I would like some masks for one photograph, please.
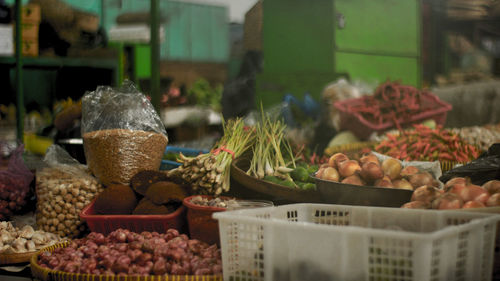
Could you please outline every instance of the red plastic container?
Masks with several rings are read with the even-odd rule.
[[[191,203],[191,199],[195,197],[200,196],[209,200],[214,198],[214,196],[202,195],[195,195],[184,198],[183,203],[184,206],[187,207],[187,217],[189,232],[189,237],[192,239],[197,239],[201,241],[205,242],[209,244],[216,244],[220,246],[219,230],[218,225],[218,221],[212,218],[212,214],[216,212],[226,211],[226,208],[215,207],[198,205]],[[228,200],[233,198],[227,197],[220,197],[221,199]]]
[[[355,98],[353,99],[348,99],[335,102],[334,107],[338,110],[340,118],[340,130],[349,130],[355,134],[359,138],[363,140],[368,138],[373,132],[381,132],[397,127],[391,120],[380,124],[377,124],[365,119],[361,114],[352,112],[349,110],[349,106],[354,106],[363,103],[363,98]],[[438,125],[444,125],[448,111],[452,109],[451,105],[441,100],[433,94],[428,92],[421,92],[422,102],[421,107],[423,108],[422,112],[415,114],[410,119],[399,119],[400,124],[404,127],[430,119],[433,119]]]
[[[177,230],[182,233],[186,233],[186,207],[180,206],[174,213],[163,215],[99,215],[95,214],[94,207],[95,200],[94,200],[82,210],[79,217],[86,222],[91,231],[103,233],[105,235],[119,228],[127,229],[131,231],[139,233],[143,231],[156,232],[162,233],[172,228]]]

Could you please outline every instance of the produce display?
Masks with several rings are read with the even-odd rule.
[[[451,129],[452,132],[460,136],[464,140],[468,143],[478,147],[482,151],[487,151],[489,147],[495,143],[500,143],[500,125],[495,126],[491,125],[486,126],[476,126],[459,128],[455,128]]]
[[[381,124],[389,121],[394,123],[398,129],[401,129],[401,125],[399,119],[408,120],[415,114],[429,109],[422,103],[422,92],[416,88],[411,86],[402,85],[396,82],[387,82],[378,86],[373,95],[364,96],[360,99],[362,102],[358,104],[348,105],[348,111],[359,114],[369,121],[374,123]]]
[[[82,99],[82,108],[81,131],[86,162],[89,168],[103,185],[118,184],[128,185],[132,177],[141,170],[159,170],[162,158],[168,142],[168,137],[163,123],[157,112],[145,95],[138,91],[131,81],[126,80],[118,89],[105,86],[98,86],[95,91],[85,93]]]
[[[25,146],[21,145],[13,151],[8,161],[8,167],[4,170],[0,170],[0,220],[7,220],[16,212],[20,210],[26,203],[27,196],[29,191],[29,185],[33,178],[33,174],[26,166],[23,160],[22,155]],[[0,147],[7,145],[3,142],[0,142]]]
[[[21,228],[16,227],[9,221],[0,221],[0,253],[4,254],[33,252],[61,241],[61,238],[55,234],[39,230],[34,230],[32,226],[26,225]]]
[[[142,170],[157,170],[160,166],[163,153],[168,142],[168,138],[163,134],[138,130],[120,129],[112,129],[110,130],[101,130],[89,132],[83,135],[84,148],[87,161],[89,168],[98,179],[104,184],[118,183],[127,184],[132,176]]]
[[[85,223],[79,218],[79,214],[85,206],[89,204],[103,189],[102,185],[86,171],[76,167],[64,166],[55,166],[53,167],[47,167],[37,171],[36,178],[36,192],[37,200],[36,223],[40,229],[60,235],[62,237],[76,237],[82,232],[86,230]]]
[[[375,148],[375,151],[401,160],[412,161],[433,161],[442,160],[460,162],[467,162],[477,158],[480,153],[479,149],[463,140],[456,134],[451,131],[438,126],[434,129],[428,127],[420,124],[414,124],[412,130],[405,130],[398,134],[386,133],[386,139],[381,141]]]
[[[219,195],[223,192],[229,191],[230,185],[230,168],[232,160],[238,157],[244,152],[248,150],[252,144],[255,136],[252,131],[246,127],[242,119],[238,118],[236,119],[231,119],[223,123],[223,128],[224,134],[210,153],[202,154],[195,157],[186,157],[180,153],[180,158],[182,165],[176,169],[170,170],[168,175],[171,177],[180,177],[187,183],[192,186],[194,192],[201,194]]]
[[[193,204],[201,206],[205,206],[223,208],[227,208],[229,204],[230,205],[237,204],[237,202],[234,198],[228,199],[224,199],[219,197],[213,198],[208,198],[200,196],[195,196],[189,201]]]
[[[112,184],[108,186],[100,193],[96,197],[94,204],[94,213],[104,215],[157,215],[173,213],[182,205],[182,200],[189,195],[187,188],[169,180],[165,173],[151,170],[145,170],[138,173],[132,177],[130,185],[116,184]]]
[[[370,152],[363,154],[359,160],[351,159],[344,153],[336,153],[330,157],[328,163],[321,166],[315,175],[318,178],[331,181],[355,185],[405,189],[409,190],[413,190],[422,185],[426,185],[439,187],[439,182],[428,172],[422,170],[415,166],[403,166],[399,160],[392,158],[387,158],[381,162],[376,155]]]
[[[470,183],[469,179],[461,177],[456,177],[447,181],[444,186],[444,189],[439,189],[426,185],[422,185],[415,190],[412,196],[412,201],[403,205],[402,208],[431,209],[459,209],[493,207],[497,207],[500,206],[500,180],[492,180],[487,182],[481,186]]]
[[[118,229],[105,236],[100,233],[91,232],[85,238],[72,240],[67,247],[57,248],[52,252],[42,252],[39,256],[38,264],[42,267],[70,273],[83,273],[99,275],[136,276],[159,275],[222,275],[222,269],[221,252],[216,245],[209,245],[198,240],[188,238],[185,234],[181,234],[176,230],[170,229],[164,233],[148,232],[136,233],[123,229]]]

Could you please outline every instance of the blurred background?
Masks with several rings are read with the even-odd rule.
[[[446,120],[447,127],[475,126],[500,123],[500,1],[486,0],[179,0],[36,0],[26,1],[0,0],[0,138],[11,140],[22,138],[32,151],[43,154],[46,144],[80,138],[79,117],[81,113],[80,97],[100,85],[119,86],[125,80],[132,80],[139,90],[150,97],[167,129],[171,144],[201,148],[209,147],[220,134],[222,118],[239,116],[248,117],[262,106],[266,111],[281,111],[290,127],[299,129],[298,138],[307,143],[326,142],[340,130],[332,120],[333,102],[370,93],[382,82],[393,81],[429,90],[453,106]],[[15,57],[16,1],[21,3],[22,57]],[[158,37],[152,37],[151,28],[158,29]],[[15,69],[20,60],[23,68]]]

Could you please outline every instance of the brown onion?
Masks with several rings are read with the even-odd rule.
[[[419,167],[411,166],[407,166],[403,168],[400,173],[401,177],[407,178],[408,177],[412,175],[420,172],[421,171],[417,168]]]
[[[326,167],[328,168],[325,168],[322,174],[321,179],[327,180],[334,181],[338,182],[339,180],[339,174],[337,170],[335,168],[331,167]]]
[[[331,167],[337,168],[339,167],[338,165],[339,163],[350,159],[343,153],[338,152],[340,153],[336,153],[329,158],[328,165]]]
[[[464,209],[475,208],[481,208],[486,207],[485,204],[484,204],[481,202],[473,200],[474,201],[469,201],[464,204],[462,208]]]
[[[408,180],[413,187],[416,188],[424,185],[437,187],[437,184],[433,177],[429,172],[424,171],[413,175],[409,176]]]
[[[411,198],[412,201],[421,201],[429,204],[442,194],[442,191],[437,188],[430,186],[428,186],[424,185],[417,188],[414,191]]]
[[[368,182],[371,182],[381,178],[385,175],[383,171],[379,165],[373,162],[366,162],[362,164],[362,167],[360,172],[360,176],[365,180]]]
[[[488,200],[489,196],[489,193],[484,189],[477,185],[466,185],[456,184],[452,186],[451,186],[449,190],[450,194],[451,193],[457,194],[464,202],[466,202],[474,200],[484,203]]]
[[[489,199],[486,202],[486,206],[491,207],[493,207],[500,206],[500,193],[496,193],[492,195],[491,195]]]
[[[357,175],[351,175],[351,176],[344,178],[341,182],[341,183],[348,184],[357,185],[361,186],[365,185],[365,184],[361,178]]]
[[[469,184],[468,180],[466,178],[462,177],[454,177],[446,182],[444,186],[444,189],[447,190],[449,186],[456,184],[460,184],[465,185]]]
[[[339,170],[338,170],[340,175],[345,178],[355,174],[356,173],[361,170],[361,168],[359,164],[356,160],[345,160],[347,161],[340,162],[339,165]]]
[[[435,209],[445,210],[450,209],[461,209],[464,203],[462,199],[457,195],[452,193],[444,193],[436,198],[432,203],[432,208]]]
[[[431,204],[426,202],[420,201],[413,201],[411,202],[406,203],[400,208],[418,209],[429,209],[431,208]]]
[[[388,176],[384,176],[384,177],[378,180],[374,183],[374,186],[379,187],[393,188],[394,186],[391,180]]]
[[[376,155],[370,152],[363,154],[359,161],[361,165],[362,165],[368,162],[372,162],[380,166],[380,163]]]
[[[500,193],[500,180],[490,180],[482,185],[482,187],[486,190],[492,195],[496,193]]]
[[[393,183],[394,187],[400,189],[414,190],[413,186],[405,179],[396,179],[398,180],[394,180]]]
[[[393,158],[388,158],[383,161],[381,166],[384,173],[386,175],[392,180],[396,179],[400,177],[400,173],[402,169],[402,165],[401,165],[400,161],[397,160]]]

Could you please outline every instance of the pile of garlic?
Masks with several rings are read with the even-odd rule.
[[[0,224],[0,253],[23,253],[36,251],[48,246],[61,242],[61,238],[55,234],[39,230],[35,231],[32,226],[28,225],[21,228],[16,228],[11,222],[3,221]]]

